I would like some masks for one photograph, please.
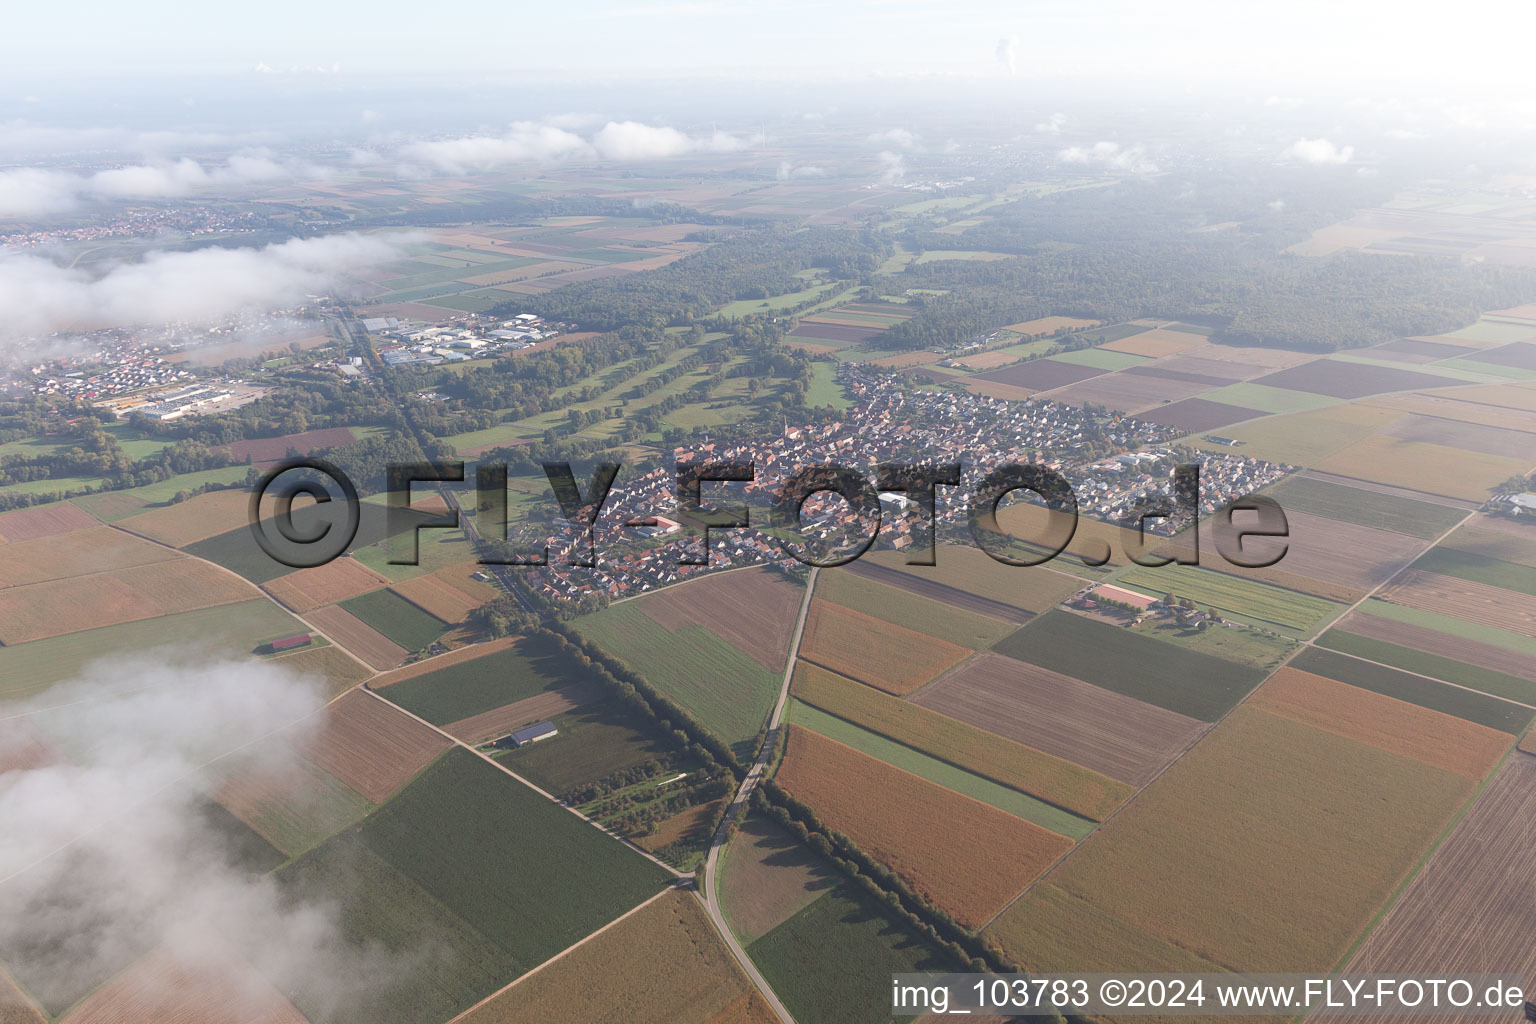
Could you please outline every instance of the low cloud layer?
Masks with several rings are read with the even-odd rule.
[[[340,1006],[354,999],[359,986],[381,982],[396,964],[344,944],[330,904],[292,900],[271,877],[250,874],[209,808],[223,766],[238,758],[243,766],[277,771],[278,734],[301,749],[313,742],[314,714],[325,701],[315,682],[268,663],[180,660],[170,651],[152,661],[100,664],[76,682],[59,686],[29,708],[32,717],[0,721],[0,745],[11,755],[0,767],[0,949],[31,993],[57,1006],[68,1003],[151,950],[194,971],[245,961],[283,991],[305,991],[311,1000]],[[230,979],[232,998],[240,998],[239,979]]]
[[[1158,172],[1157,164],[1150,159],[1143,148],[1137,145],[1122,148],[1117,142],[1101,141],[1090,147],[1070,147],[1057,154],[1062,162],[1097,166],[1111,170],[1136,174],[1154,174]]]
[[[1286,159],[1314,165],[1345,164],[1353,160],[1354,148],[1350,146],[1339,147],[1326,138],[1317,139],[1300,139],[1290,145],[1281,156]]]
[[[0,256],[0,341],[13,350],[18,341],[66,331],[79,331],[107,326],[209,324],[243,312],[276,309],[301,303],[309,295],[323,293],[337,287],[348,272],[395,257],[401,243],[352,233],[309,239],[295,239],[261,248],[204,248],[187,252],[153,252],[137,263],[115,265],[101,273],[64,267],[38,256],[13,253]]]
[[[665,159],[696,153],[725,153],[741,151],[763,141],[759,134],[737,135],[719,131],[706,135],[691,135],[673,127],[648,125],[638,121],[609,121],[587,138],[572,130],[572,119],[556,119],[545,122],[518,122],[502,135],[480,135],[412,143],[402,148],[399,155],[404,162],[423,166],[431,172],[454,174],[488,170],[511,165],[586,158],[619,161],[635,161]]]
[[[1016,65],[1018,42],[1017,38],[1003,38],[998,40],[995,51],[996,59],[1002,64],[1008,75],[1012,76],[1016,74]]]

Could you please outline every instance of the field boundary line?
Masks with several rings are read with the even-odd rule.
[[[609,930],[668,894],[681,888],[680,884],[676,881],[641,903],[532,968],[512,981],[451,1018],[445,1024],[457,1024],[469,1015],[507,992],[523,981],[563,958],[588,942]]]
[[[676,879],[689,877],[686,873],[680,872],[626,838],[614,834],[599,823],[518,774],[476,748],[454,736],[443,729],[388,700],[371,688],[362,685],[363,691],[389,708],[414,720],[449,740],[453,745],[469,752],[579,819],[659,866]]]
[[[1066,851],[1023,889],[976,929],[974,933],[979,934],[987,929],[1016,903],[1057,869],[1083,844],[1089,841],[1104,827],[1133,803],[1146,790],[1177,764],[1206,737],[1211,734],[1236,711],[1247,703],[1274,675],[1287,666],[1302,651],[1313,647],[1313,640],[1298,640],[1298,646],[1276,665],[1266,676],[1207,729],[1203,731],[1130,797],[1110,814],[1083,838]],[[1330,622],[1329,626],[1348,615],[1412,565],[1410,561],[1347,608]],[[1414,561],[1462,526],[1476,514],[1476,510],[1472,510],[1450,527],[1428,542]],[[1421,677],[1437,682],[1445,683],[1428,676]],[[1112,574],[1111,580],[1118,578],[1118,574]]]

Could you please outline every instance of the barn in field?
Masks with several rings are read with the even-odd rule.
[[[306,647],[312,644],[314,638],[308,633],[301,633],[271,641],[269,645],[272,653],[280,653]]]
[[[553,737],[559,732],[553,722],[546,721],[519,729],[511,733],[508,738],[514,747],[521,747]]]

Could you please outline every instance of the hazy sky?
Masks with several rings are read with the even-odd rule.
[[[744,75],[957,74],[1007,78],[1005,41],[1011,41],[1016,77],[1073,75],[1099,79],[1151,74],[1177,81],[1234,76],[1302,87],[1343,82],[1409,85],[1450,92],[1502,82],[1528,92],[1530,40],[1536,37],[1536,5],[1478,0],[1447,6],[1422,0],[1301,0],[1283,5],[1234,3],[1229,0],[1013,0],[842,0],[831,5],[778,0],[629,3],[595,0],[537,3],[476,0],[434,5],[414,0],[273,0],[257,5],[204,4],[175,0],[141,0],[131,4],[93,4],[87,13],[67,5],[20,4],[7,11],[8,81],[48,81],[82,73],[256,73],[258,65],[289,75],[296,68],[338,68],[345,73],[543,73],[549,76],[739,72]]]

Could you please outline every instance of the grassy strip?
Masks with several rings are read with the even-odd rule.
[[[1431,549],[1413,563],[1413,568],[1477,582],[1536,596],[1536,569],[1518,564],[1450,548],[1437,547]]]

